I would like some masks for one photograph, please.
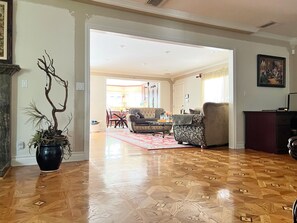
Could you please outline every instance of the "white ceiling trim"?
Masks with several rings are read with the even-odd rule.
[[[226,60],[222,60],[224,61],[220,61],[216,63],[209,65],[200,67],[194,70],[181,74],[179,74],[171,76],[171,79],[174,80],[176,78],[180,78],[186,76],[196,75],[196,73],[200,73],[205,72],[216,70],[220,68],[225,67],[227,66],[228,68],[228,63],[227,65]]]
[[[146,79],[153,79],[160,80],[160,79],[164,80],[168,80],[171,78],[167,76],[156,75],[152,74],[143,75],[145,74],[136,74],[116,72],[103,72],[96,70],[91,70],[91,75],[94,75],[105,76],[109,79],[117,79],[121,78],[134,79],[140,80],[141,79],[145,80]]]
[[[297,45],[297,38],[294,38],[290,40],[290,44],[293,48],[294,47]]]
[[[265,32],[258,32],[256,33],[250,34],[254,36],[261,37],[271,39],[279,40],[287,42],[291,42],[294,38],[287,38],[289,37],[274,34]]]
[[[196,73],[203,73],[211,71],[216,70],[223,67],[228,67],[228,65],[225,60],[214,64],[206,66],[200,67],[198,68],[182,74],[172,75],[173,76],[168,75],[164,75],[144,74],[133,74],[129,73],[113,72],[105,72],[99,71],[95,69],[91,70],[91,74],[96,75],[105,76],[109,79],[117,79],[120,77],[131,79],[148,78],[169,79],[174,80],[178,78],[196,75]]]

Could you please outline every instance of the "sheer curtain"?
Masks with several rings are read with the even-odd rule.
[[[229,100],[229,85],[228,70],[227,68],[223,68],[212,72],[206,73],[202,75],[202,99],[203,103],[206,102],[228,102]]]

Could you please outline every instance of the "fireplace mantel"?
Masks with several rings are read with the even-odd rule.
[[[0,177],[3,177],[10,166],[11,162],[11,154],[10,141],[11,137],[10,132],[10,117],[11,95],[11,76],[15,73],[21,70],[20,65],[6,64],[0,64]]]
[[[19,65],[9,64],[0,64],[0,75],[12,75],[17,72],[21,70],[20,66]]]

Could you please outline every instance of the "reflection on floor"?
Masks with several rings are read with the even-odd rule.
[[[37,166],[21,167],[13,168],[5,179],[0,181],[0,222],[90,222],[101,223],[167,222],[174,223],[201,222],[283,222],[291,222],[291,205],[297,197],[297,162],[287,155],[277,155],[249,150],[230,150],[226,148],[204,149],[194,148],[147,151],[120,141],[110,137],[106,137],[104,133],[92,133],[91,138],[91,161],[63,163],[61,168],[57,173],[41,174]]]

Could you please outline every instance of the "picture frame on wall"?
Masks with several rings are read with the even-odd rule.
[[[6,63],[11,64],[12,62],[12,8],[13,6],[12,1],[14,0],[0,0],[0,63]]]
[[[286,58],[273,56],[258,54],[257,57],[257,86],[264,87],[277,87],[284,88],[286,85]]]

